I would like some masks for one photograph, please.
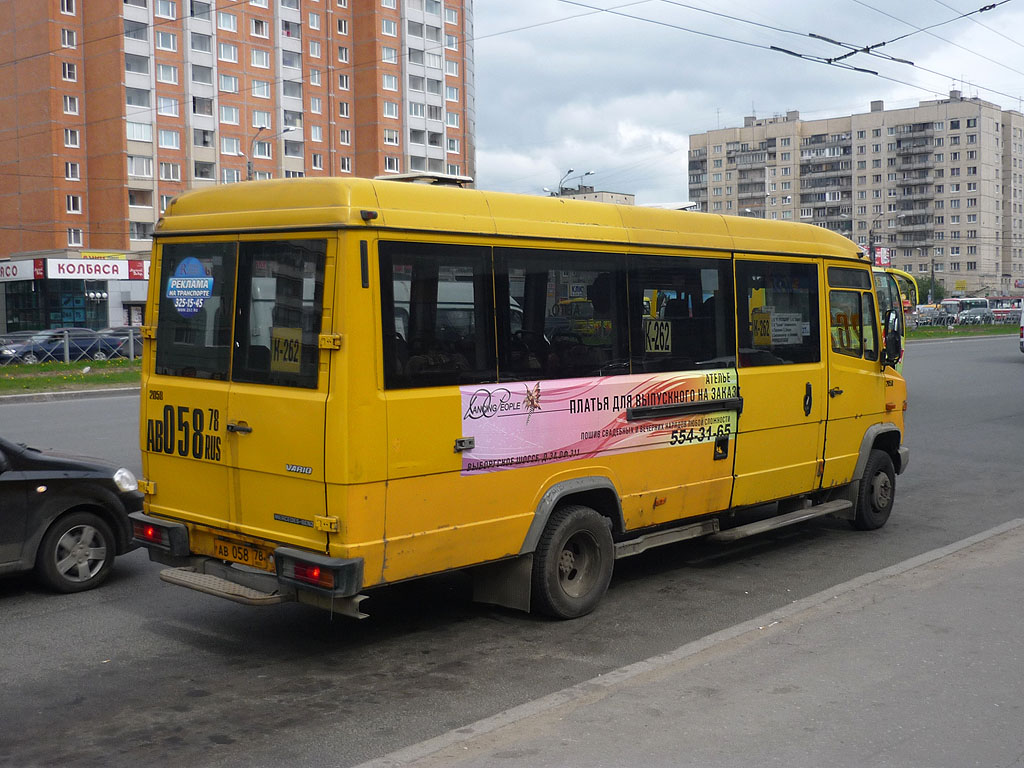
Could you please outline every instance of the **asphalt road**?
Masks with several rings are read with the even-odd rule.
[[[856,533],[841,521],[819,520],[731,547],[691,541],[618,562],[609,594],[594,615],[572,622],[553,622],[470,602],[467,581],[457,574],[380,591],[363,604],[373,618],[362,622],[335,619],[297,605],[255,610],[162,584],[156,570],[139,551],[119,560],[111,580],[102,590],[75,596],[50,596],[25,577],[0,581],[0,765],[215,765],[220,766],[353,765],[693,641],[827,588],[991,528],[1019,516],[1017,481],[1024,421],[1024,359],[1013,336],[914,344],[908,350],[910,471],[898,478],[896,508],[888,525],[878,532]],[[105,455],[136,469],[137,397],[0,407],[0,431],[5,437]]]

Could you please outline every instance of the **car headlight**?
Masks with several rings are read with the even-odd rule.
[[[138,483],[136,478],[130,470],[122,467],[117,470],[113,476],[113,481],[120,491],[125,492],[134,491],[138,489]]]

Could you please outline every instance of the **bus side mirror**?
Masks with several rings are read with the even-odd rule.
[[[886,315],[885,322],[885,347],[883,360],[883,364],[888,366],[895,367],[902,358],[902,339],[903,335],[899,316],[896,310],[889,310]]]

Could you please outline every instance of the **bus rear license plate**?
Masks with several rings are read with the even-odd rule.
[[[213,544],[214,556],[220,559],[242,564],[261,569],[268,570],[272,569],[271,556],[268,551],[250,544],[221,539],[216,539]]]

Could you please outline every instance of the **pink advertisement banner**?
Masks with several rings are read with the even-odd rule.
[[[474,438],[474,448],[463,452],[462,474],[473,474],[640,450],[707,443],[723,437],[731,440],[736,430],[737,375],[734,369],[707,371],[522,382],[461,387],[462,415],[462,436]]]

